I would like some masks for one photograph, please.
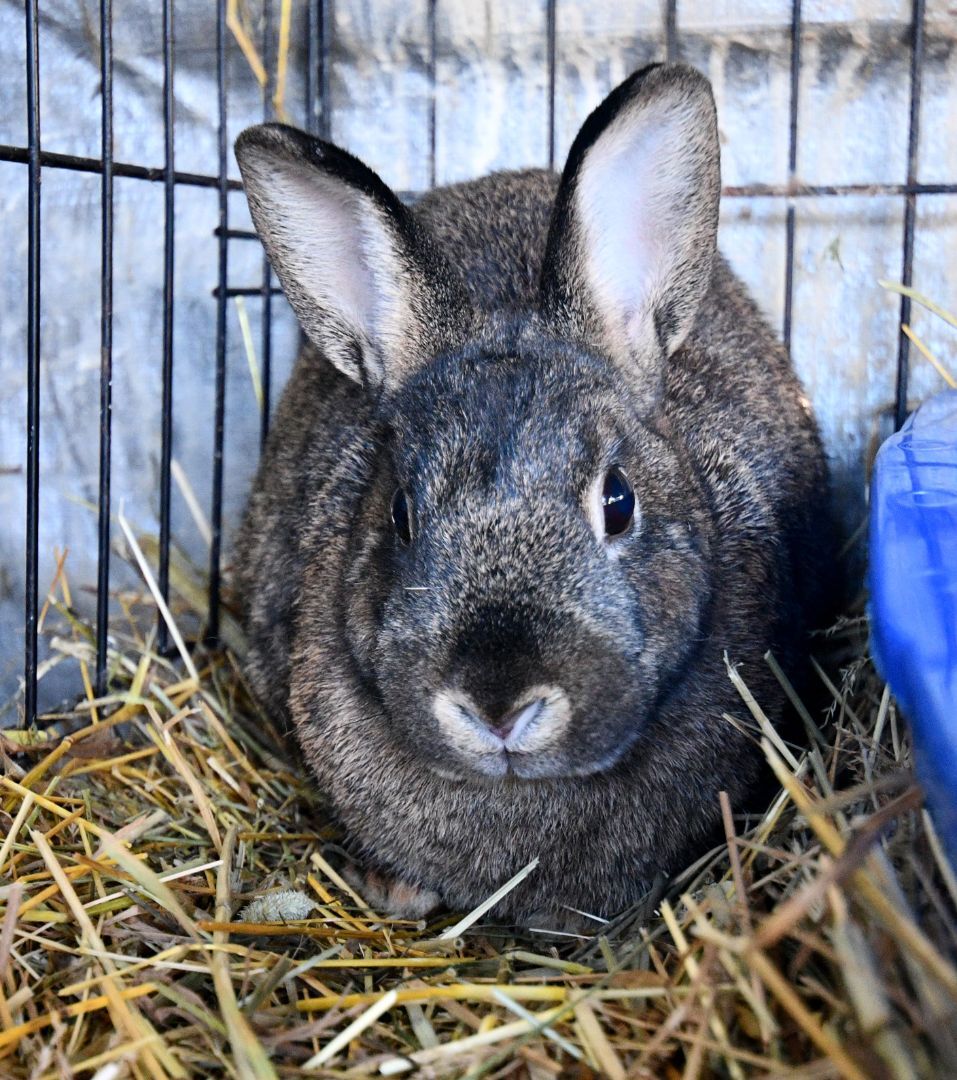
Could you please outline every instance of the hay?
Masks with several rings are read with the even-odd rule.
[[[944,859],[911,774],[909,735],[864,652],[864,619],[846,619],[826,643],[838,685],[820,669],[833,708],[820,726],[797,700],[811,748],[783,743],[747,691],[748,671],[729,670],[743,696],[736,722],[758,738],[781,786],[762,817],[745,818],[722,806],[726,841],[668,885],[664,895],[581,938],[512,931],[452,915],[426,924],[382,920],[341,880],[321,852],[335,834],[314,783],[278,756],[268,722],[249,700],[233,653],[192,650],[196,674],[153,650],[151,597],[128,593],[117,598],[126,619],[113,628],[111,696],[46,719],[37,732],[0,734],[0,1075],[13,1078],[352,1075],[587,1077],[926,1077],[957,1074],[957,881]],[[73,613],[63,559],[45,616],[59,662],[77,664],[89,689],[91,631]],[[182,601],[171,613],[187,630]]]

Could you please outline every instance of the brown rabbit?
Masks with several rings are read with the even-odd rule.
[[[238,545],[239,581],[247,605],[251,680],[268,709],[287,719],[370,879],[392,882],[391,905],[415,914],[439,899],[458,909],[477,904],[536,856],[540,864],[496,911],[514,919],[560,918],[563,905],[609,916],[640,897],[657,871],[668,871],[716,826],[722,788],[740,803],[760,771],[755,747],[721,715],[742,712],[723,657],[742,665],[752,689],[773,718],[782,713],[783,697],[761,657],[769,647],[793,670],[819,605],[829,537],[825,464],[816,426],[785,351],[716,249],[720,175],[715,107],[708,82],[688,66],[659,64],[632,75],[584,122],[561,178],[542,170],[506,173],[430,192],[410,209],[366,166],[342,150],[286,126],[266,125],[244,131],[236,148],[256,229],[310,340],[281,402]]]

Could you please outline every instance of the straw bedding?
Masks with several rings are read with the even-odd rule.
[[[382,920],[337,874],[328,851],[336,836],[314,784],[278,752],[268,724],[248,697],[233,651],[161,657],[154,649],[155,610],[148,591],[118,597],[125,616],[113,634],[111,697],[97,701],[89,688],[91,632],[74,614],[63,561],[44,618],[60,662],[78,665],[89,691],[76,710],[45,719],[37,732],[0,734],[0,1076],[18,1078],[358,1076],[673,1077],[937,1077],[957,1074],[957,884],[943,857],[911,772],[909,735],[866,655],[864,618],[849,618],[818,644],[827,661],[819,671],[831,708],[814,718],[798,703],[807,742],[785,745],[747,693],[747,672],[728,668],[743,697],[736,722],[760,740],[777,780],[777,793],[761,817],[725,814],[726,841],[613,924],[594,923],[594,936],[564,937],[491,925],[458,913],[424,924]],[[185,578],[171,619],[188,626]]]

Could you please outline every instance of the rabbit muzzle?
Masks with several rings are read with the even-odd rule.
[[[568,696],[559,685],[537,685],[526,691],[505,713],[490,715],[465,691],[442,689],[433,698],[433,713],[445,740],[454,747],[457,753],[471,758],[477,771],[492,777],[505,775],[532,776],[540,771],[543,754],[559,745],[571,722],[572,710]]]

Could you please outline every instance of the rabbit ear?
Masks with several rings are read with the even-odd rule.
[[[639,374],[652,399],[660,387],[665,359],[685,340],[709,283],[715,251],[720,187],[719,148],[715,108],[710,85],[702,75],[683,64],[649,66],[628,78],[588,117],[573,145],[563,174],[549,232],[541,284],[543,310],[563,331],[575,333]]]
[[[367,386],[395,386],[429,355],[451,344],[468,310],[463,291],[454,275],[395,194],[372,170],[343,150],[283,124],[266,124],[247,129],[239,136],[235,148],[253,221],[285,292],[307,335],[338,369]]]

